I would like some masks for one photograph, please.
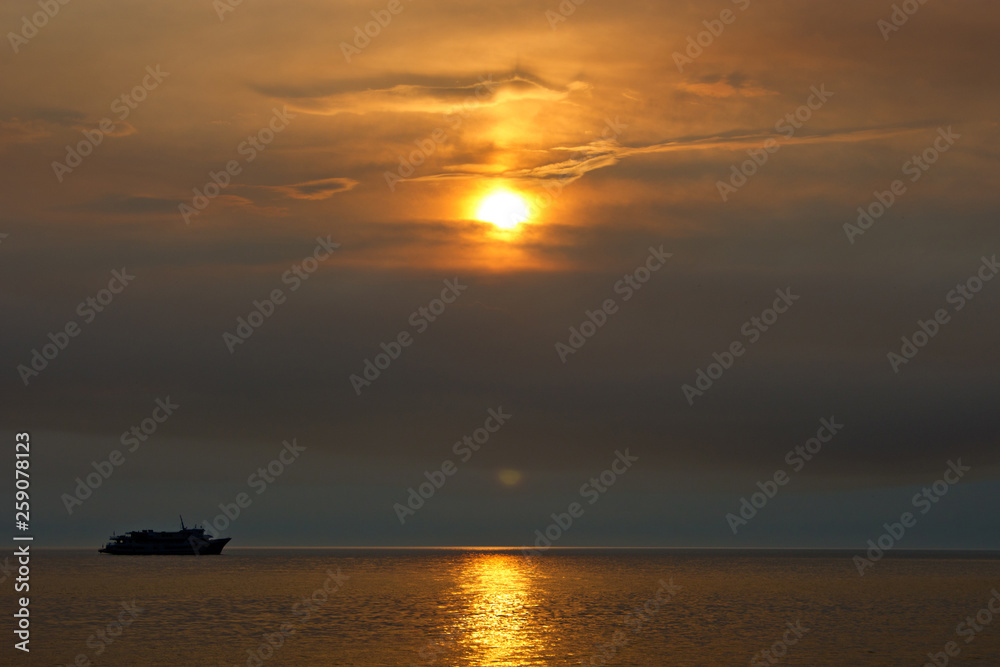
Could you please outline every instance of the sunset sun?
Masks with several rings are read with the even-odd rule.
[[[153,667],[294,665],[504,667],[571,665],[1000,666],[1000,223],[1000,39],[1000,0],[746,0],[258,1],[0,0],[0,72],[0,304],[0,415],[8,544],[0,555],[7,666],[114,664]]]
[[[529,212],[528,205],[524,198],[510,191],[497,191],[487,196],[479,205],[476,215],[477,219],[485,222],[489,222],[502,229],[512,229],[529,218]]]

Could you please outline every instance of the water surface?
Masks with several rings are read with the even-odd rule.
[[[961,654],[949,664],[1000,665],[1000,628],[987,624],[969,644],[955,634],[958,622],[984,608],[1000,580],[1000,560],[982,555],[886,557],[859,577],[849,553],[644,550],[553,550],[532,560],[515,551],[466,549],[406,550],[322,549],[280,550],[231,548],[218,557],[128,557],[100,555],[92,551],[40,551],[33,562],[31,655],[17,655],[17,664],[72,664],[83,654],[92,665],[392,665],[499,666],[605,664],[622,665],[747,665],[765,649],[783,653],[776,665],[921,665],[949,641],[960,641]],[[115,637],[117,621],[130,623]],[[125,609],[134,600],[134,617]]]

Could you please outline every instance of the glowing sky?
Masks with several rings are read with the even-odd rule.
[[[974,509],[997,498],[998,280],[970,302],[897,374],[885,357],[998,250],[998,11],[993,2],[927,3],[886,40],[877,23],[891,14],[891,2],[586,2],[558,21],[559,2],[408,2],[360,2],[247,0],[225,12],[208,0],[182,4],[80,0],[67,4],[28,40],[5,40],[0,103],[0,261],[5,316],[0,411],[5,432],[31,430],[38,442],[39,511],[50,518],[50,542],[89,545],[113,528],[214,516],[291,437],[308,447],[228,533],[244,544],[522,544],[626,446],[642,459],[564,539],[569,544],[854,546],[908,505],[913,486],[933,482],[950,459],[962,457],[974,472],[925,523],[912,545],[995,546],[999,521]],[[723,518],[832,414],[848,426],[745,532],[734,538]],[[182,406],[70,517],[59,499],[167,395]],[[727,346],[787,287],[802,298],[691,406],[681,390]],[[416,517],[401,527],[391,507],[449,457],[460,469]],[[460,462],[451,445],[481,425],[486,410],[501,406],[515,417],[468,461]],[[27,387],[18,369],[72,319],[83,329]],[[500,190],[519,196],[528,218],[508,231],[481,219],[483,200]],[[609,298],[617,306],[594,336],[563,362],[555,347]],[[277,288],[286,299],[232,353],[222,338]],[[350,379],[403,331],[413,339],[359,396]],[[136,278],[88,323],[76,308],[123,267]],[[898,178],[906,189],[862,235],[844,230]],[[615,286],[660,247],[671,255],[627,301]],[[455,279],[468,287],[421,331],[411,318]],[[913,181],[904,166],[950,129],[956,139]],[[18,32],[37,4],[16,0],[0,7],[2,30]],[[696,57],[677,59],[707,26],[723,26]],[[387,15],[392,18],[360,49],[355,28]],[[66,150],[98,136],[77,167]],[[745,184],[732,174],[756,155],[756,168]],[[282,278],[307,256],[314,268]],[[340,245],[325,256],[316,239]]]

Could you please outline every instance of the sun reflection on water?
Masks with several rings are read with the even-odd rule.
[[[467,611],[458,623],[457,634],[466,654],[478,665],[517,666],[539,657],[544,649],[538,640],[540,628],[532,610],[539,603],[535,592],[534,573],[523,557],[504,553],[479,553],[470,557],[460,571],[459,587],[467,605]]]

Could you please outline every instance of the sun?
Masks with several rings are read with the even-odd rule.
[[[510,191],[503,190],[492,193],[481,202],[476,214],[477,219],[485,222],[489,222],[502,229],[512,229],[529,218],[529,207],[524,198]]]
[[[523,475],[520,471],[512,469],[501,469],[498,473],[498,479],[504,484],[508,486],[515,486],[522,480]]]

